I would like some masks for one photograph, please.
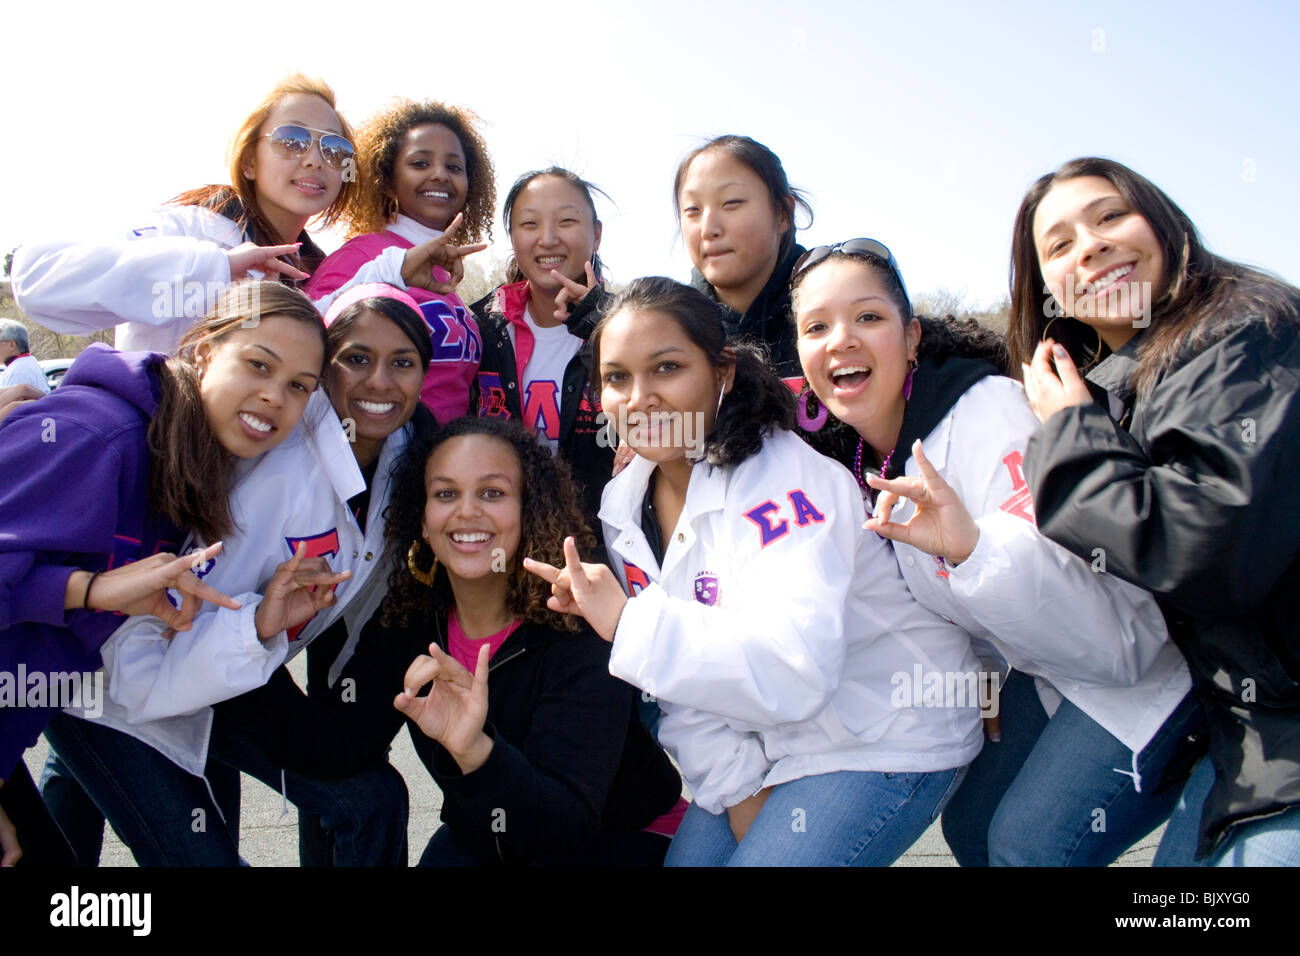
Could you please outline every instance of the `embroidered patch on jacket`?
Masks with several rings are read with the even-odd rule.
[[[718,599],[718,581],[717,576],[707,571],[702,571],[695,576],[694,583],[694,596],[697,601],[708,606],[716,606]]]

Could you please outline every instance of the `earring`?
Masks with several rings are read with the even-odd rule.
[[[409,548],[407,556],[407,567],[412,577],[417,581],[427,587],[432,587],[438,570],[438,560],[434,554],[430,568],[426,571],[420,569],[417,564],[417,556],[421,548],[425,543],[423,539],[415,539]]]
[[[909,370],[907,374],[903,385],[902,392],[905,401],[910,400],[913,384],[914,374],[919,364],[917,360],[914,358],[909,360]]]
[[[725,383],[721,388],[716,410],[715,411],[715,422],[720,412],[724,397],[727,393]]]
[[[829,410],[818,402],[816,394],[809,388],[797,405],[797,422],[800,427],[809,432],[817,432],[825,425],[829,417]]]

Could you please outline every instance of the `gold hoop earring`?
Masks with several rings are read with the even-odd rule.
[[[438,560],[434,554],[430,568],[426,571],[419,568],[417,562],[417,557],[421,548],[425,543],[423,539],[415,539],[408,550],[407,559],[407,567],[412,577],[417,581],[427,587],[432,587],[438,570]]]
[[[1082,374],[1087,372],[1100,361],[1103,344],[1099,330],[1094,327],[1086,326],[1092,329],[1097,338],[1096,346],[1092,354],[1092,358],[1085,364],[1078,367],[1078,371]],[[1044,329],[1040,338],[1040,343],[1046,341],[1048,337],[1048,333],[1053,324],[1063,316],[1054,316]],[[1087,325],[1081,322],[1079,324]],[[1079,322],[1077,319],[1073,321]]]

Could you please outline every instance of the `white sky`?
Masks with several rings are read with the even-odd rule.
[[[619,281],[654,272],[685,279],[690,269],[672,217],[671,182],[677,158],[702,138],[726,132],[749,134],[777,151],[793,183],[810,191],[817,221],[799,240],[807,246],[866,234],[892,246],[914,293],[948,286],[986,303],[1005,295],[1010,226],[1020,198],[1034,177],[1077,155],[1096,152],[1128,163],[1167,190],[1200,227],[1211,249],[1300,281],[1300,134],[1296,121],[1298,12],[1256,3],[1102,3],[1066,12],[1041,2],[917,4],[865,2],[559,3],[317,3],[307,7],[24,3],[7,9],[1,73],[8,124],[0,165],[0,252],[41,235],[77,236],[127,227],[138,214],[187,187],[226,180],[224,158],[229,133],[281,74],[293,68],[322,76],[336,89],[343,112],[357,123],[390,96],[429,97],[467,105],[484,117],[502,194],[520,171],[554,163],[569,166],[609,191],[602,255]]]

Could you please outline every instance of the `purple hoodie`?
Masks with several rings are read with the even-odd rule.
[[[63,609],[67,581],[73,570],[106,570],[161,551],[176,551],[184,535],[149,506],[148,424],[158,405],[158,366],[166,356],[145,352],[118,352],[102,344],[92,344],[76,359],[59,388],[39,400],[19,407],[0,423],[0,779],[5,779],[57,708],[36,706],[24,691],[36,688],[31,675],[98,670],[102,665],[99,648],[125,619],[115,613]],[[26,674],[25,686],[17,686],[20,674]]]

